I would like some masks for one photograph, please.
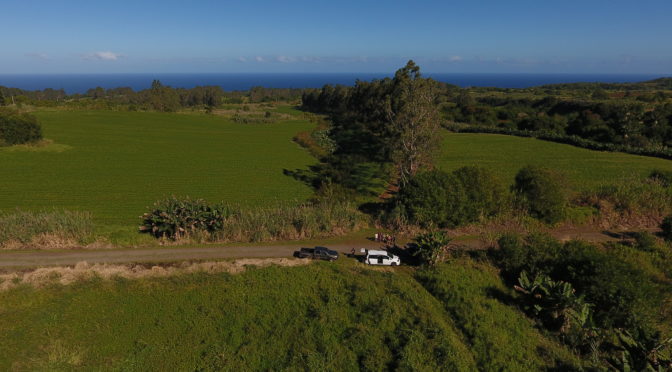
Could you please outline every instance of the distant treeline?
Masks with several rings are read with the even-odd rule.
[[[628,147],[642,149],[649,155],[667,154],[666,148],[672,147],[672,78],[662,78],[646,82],[610,84],[604,83],[583,83],[550,85],[526,89],[476,88],[461,88],[446,84],[438,84],[436,101],[440,108],[443,125],[453,128],[453,123],[463,123],[475,127],[470,131],[481,131],[503,133],[516,135],[522,131],[526,133],[544,133],[546,137],[563,138],[571,137],[584,139],[589,143],[615,144],[614,151]],[[336,119],[350,116],[350,112],[355,112],[379,95],[375,90],[364,91],[359,83],[354,87],[328,85],[320,89],[306,91],[303,96],[303,106],[306,110],[330,115]]]
[[[160,81],[154,80],[150,89],[136,91],[129,87],[121,87],[109,89],[98,87],[90,89],[83,94],[78,93],[69,95],[62,89],[49,89],[31,91],[0,86],[0,105],[16,105],[29,104],[39,106],[49,106],[68,105],[77,107],[98,108],[125,107],[131,109],[146,109],[162,111],[172,111],[188,107],[216,107],[223,104],[252,103],[286,101],[295,101],[301,98],[304,89],[288,88],[274,88],[254,87],[247,91],[225,91],[219,86],[199,86],[189,89],[164,86]]]

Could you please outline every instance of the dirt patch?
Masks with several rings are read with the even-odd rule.
[[[272,265],[283,266],[296,266],[308,264],[312,261],[284,258],[267,258],[259,259],[252,258],[230,261],[186,262],[169,265],[139,265],[90,264],[81,261],[72,267],[56,267],[42,268],[26,271],[0,275],[0,291],[7,290],[22,285],[29,285],[39,288],[55,284],[68,285],[97,278],[108,280],[114,278],[136,279],[156,277],[164,277],[176,275],[202,272],[207,273],[216,273],[225,272],[234,274],[243,272],[249,267],[264,267]]]

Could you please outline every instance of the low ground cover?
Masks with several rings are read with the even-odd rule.
[[[335,263],[317,263],[305,266],[250,269],[237,275],[196,273],[159,278],[102,280],[91,278],[68,285],[55,284],[42,289],[25,284],[0,294],[0,368],[17,370],[90,369],[158,370],[162,369],[301,370],[474,370],[479,367],[504,365],[513,369],[558,367],[579,363],[562,346],[537,332],[521,312],[490,297],[488,285],[503,286],[492,269],[465,267],[473,275],[487,278],[478,281],[478,285],[461,282],[470,288],[450,290],[469,303],[481,304],[482,316],[455,311],[447,298],[432,295],[405,270],[372,270],[345,259]],[[497,334],[499,346],[491,351],[492,361],[472,346],[482,344],[473,327]],[[488,331],[493,313],[485,310],[490,306],[500,307],[510,326]],[[541,350],[551,358],[536,355]]]

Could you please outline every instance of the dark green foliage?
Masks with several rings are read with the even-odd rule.
[[[571,283],[578,293],[585,296],[586,301],[595,305],[594,316],[597,325],[604,328],[620,327],[628,329],[639,337],[645,339],[653,336],[654,325],[658,316],[658,312],[662,305],[663,290],[652,277],[641,269],[639,263],[626,261],[593,245],[576,241],[561,244],[550,237],[540,236],[533,236],[523,239],[512,236],[505,236],[499,240],[500,249],[491,253],[506,278],[513,282],[522,272],[546,274],[552,279]]]
[[[537,234],[529,235],[523,239],[520,235],[508,234],[501,237],[498,241],[498,249],[493,250],[491,254],[501,269],[504,276],[509,282],[515,282],[524,270],[531,273],[546,272],[548,263],[556,259],[562,246],[558,241],[547,235]]]
[[[341,181],[330,179],[347,187],[357,183],[353,180],[360,176],[355,172],[360,164],[378,164],[383,168],[392,163],[396,167],[394,175],[385,174],[382,179],[397,184],[405,184],[411,176],[424,169],[429,169],[432,163],[434,152],[438,147],[438,135],[439,121],[437,109],[438,105],[439,84],[432,80],[421,77],[419,68],[413,61],[409,61],[406,66],[396,71],[394,78],[389,78],[367,82],[358,80],[353,87],[325,85],[321,90],[313,90],[305,92],[302,99],[302,109],[330,115],[332,122],[329,135],[334,144],[335,152],[329,157],[322,160],[329,164],[325,169],[338,174]],[[330,174],[322,174],[321,178],[330,178]],[[375,182],[375,177],[365,182]]]
[[[400,206],[406,214],[408,221],[423,226],[453,227],[477,221],[483,218],[493,216],[500,212],[506,207],[508,195],[502,182],[484,168],[470,166],[457,169],[451,173],[435,170],[421,173],[410,179],[408,184],[401,188],[396,198],[393,202]]]
[[[672,370],[672,338],[656,342],[643,342],[639,340],[627,331],[621,330],[615,330],[616,341],[614,344],[616,351],[610,359],[610,364],[621,371],[668,371]]]
[[[447,234],[445,231],[436,231],[434,232],[430,232],[416,236],[413,240],[414,242],[412,255],[419,257],[422,263],[432,267],[445,260],[448,248],[448,245],[452,239]]]
[[[650,173],[649,178],[657,181],[661,183],[664,187],[668,187],[672,186],[672,171],[658,170],[654,170]]]
[[[663,238],[667,241],[672,241],[672,215],[667,215],[663,220],[660,226],[661,230],[661,234]]]
[[[453,175],[439,170],[434,170],[421,173],[412,178],[399,192],[394,202],[399,204],[405,213],[409,221],[424,227],[435,226],[442,227],[455,225],[455,221],[451,217],[460,207],[461,201],[466,199],[466,194],[461,184],[458,183]]]
[[[197,233],[211,233],[223,229],[225,220],[230,214],[230,210],[223,205],[211,205],[201,199],[193,200],[189,198],[181,198],[171,197],[155,203],[151,211],[143,214],[140,228],[140,232],[148,233],[157,238],[179,239]]]
[[[14,145],[35,142],[42,139],[42,132],[41,127],[36,117],[27,113],[21,113],[17,111],[9,109],[2,109],[0,112],[0,146],[7,145]]]
[[[503,182],[489,170],[485,168],[476,166],[467,166],[458,169],[452,172],[456,182],[463,187],[466,199],[461,203],[462,223],[466,223],[475,222],[482,218],[494,216],[501,212],[508,207],[509,195]]]
[[[654,235],[645,231],[640,232],[633,233],[634,241],[634,247],[639,250],[647,252],[651,252],[655,251],[656,247],[656,239]]]
[[[515,183],[513,189],[520,203],[532,216],[550,224],[559,222],[564,218],[567,201],[566,192],[563,187],[562,181],[558,175],[550,170],[533,166],[527,166],[519,171],[515,178]]]
[[[523,294],[523,308],[531,315],[541,320],[545,327],[565,334],[578,327],[582,327],[590,321],[590,304],[586,303],[582,296],[578,296],[570,283],[562,281],[554,281],[547,275],[538,273],[532,276],[523,270],[518,279],[518,285],[513,288]]]

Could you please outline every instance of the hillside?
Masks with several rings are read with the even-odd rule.
[[[491,370],[503,368],[515,370],[533,370],[572,365],[577,363],[566,349],[542,335],[519,310],[490,295],[493,290],[510,294],[490,265],[461,260],[451,262],[435,271],[415,272],[409,268],[392,271],[370,269],[345,259],[337,263],[318,263],[297,267],[251,268],[241,274],[186,274],[174,277],[133,280],[88,280],[67,286],[57,285],[42,289],[23,286],[0,294],[0,369],[30,370],[81,369],[166,370],[357,370]]]

